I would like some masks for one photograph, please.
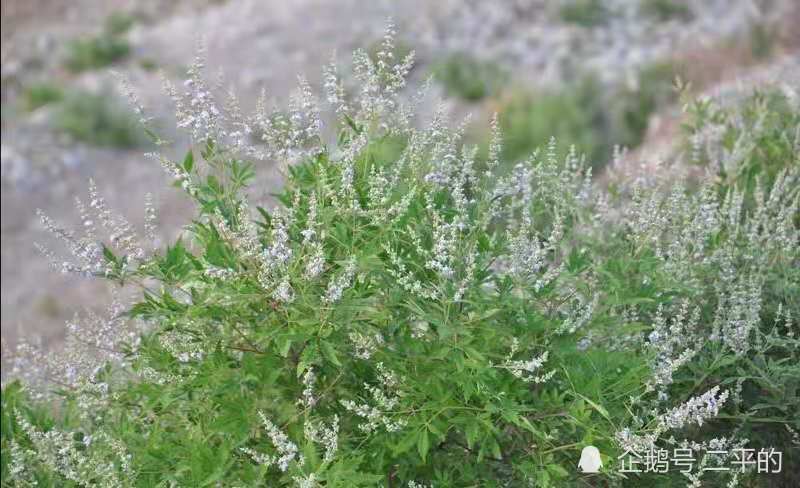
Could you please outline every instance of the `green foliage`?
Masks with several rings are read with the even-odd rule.
[[[678,73],[676,67],[670,63],[657,63],[642,68],[638,75],[635,89],[622,89],[612,99],[609,109],[615,120],[612,124],[611,137],[616,143],[629,147],[636,147],[641,143],[646,133],[651,116],[659,109],[669,106],[677,100],[678,95],[674,86],[674,81]]]
[[[638,75],[637,87],[633,88],[604,89],[596,80],[589,78],[554,91],[534,93],[518,91],[503,102],[500,111],[501,126],[505,135],[504,158],[513,162],[525,157],[553,137],[560,141],[571,141],[596,169],[610,160],[615,144],[631,148],[638,146],[642,141],[653,113],[675,101],[677,96],[673,86],[676,70],[671,64],[663,63],[644,67]],[[564,147],[560,155],[566,154],[568,148]]]
[[[683,125],[686,136],[685,146],[694,156],[696,164],[705,166],[713,164],[720,178],[726,185],[744,187],[751,193],[759,180],[768,187],[782,169],[800,164],[797,148],[797,135],[800,130],[800,113],[794,101],[781,91],[773,89],[765,91],[756,90],[739,103],[725,106],[710,100],[698,100],[689,104],[687,122]],[[712,159],[719,149],[736,155],[735,160],[729,163]],[[719,140],[705,141],[701,138],[711,130],[720,135]],[[691,140],[700,137],[700,147],[691,148]]]
[[[72,91],[66,95],[55,116],[55,123],[58,128],[77,140],[93,145],[126,148],[134,147],[143,142],[141,130],[135,119],[125,106],[116,100],[112,94],[108,91],[93,93],[82,91]]]
[[[457,53],[449,56],[434,67],[434,76],[442,85],[449,96],[454,96],[469,101],[477,101],[496,93],[507,82],[507,75],[503,70],[493,63],[479,61],[464,53]]]
[[[753,57],[757,60],[761,60],[769,58],[775,50],[777,39],[776,33],[773,26],[763,22],[754,22],[750,29],[750,47]]]
[[[130,15],[121,13],[111,14],[107,20],[104,30],[96,36],[76,39],[68,43],[65,65],[71,72],[78,72],[105,67],[126,58],[130,52],[130,46],[124,35],[132,28],[135,19]]]
[[[156,71],[158,68],[158,63],[154,60],[150,58],[143,58],[138,62],[143,70],[150,72]]]
[[[23,94],[24,105],[25,109],[31,111],[46,105],[61,101],[64,96],[63,90],[59,87],[50,83],[44,82],[34,83],[25,87]]]
[[[136,17],[132,14],[121,12],[117,12],[110,15],[106,20],[105,30],[109,35],[116,36],[120,36],[126,34],[134,25],[136,21]]]
[[[104,67],[112,64],[126,57],[130,51],[130,47],[127,41],[113,36],[105,35],[101,35],[93,38],[83,39],[78,39],[70,42],[67,47],[68,51],[67,58],[65,62],[68,69],[74,72],[79,72]]]
[[[511,95],[504,103],[500,111],[500,122],[504,136],[503,158],[508,161],[516,161],[529,155],[536,147],[540,147],[553,137],[560,141],[570,141],[582,152],[586,152],[588,160],[600,167],[600,161],[607,160],[611,153],[610,141],[604,140],[602,132],[608,124],[601,100],[597,95],[599,88],[598,84],[590,79],[558,91],[535,94],[520,91]],[[562,155],[567,149],[562,147]]]
[[[693,16],[692,10],[689,6],[687,1],[683,0],[642,0],[640,7],[641,12],[645,15],[653,18],[661,22],[673,20],[688,21],[692,20]]]
[[[607,24],[610,14],[608,8],[604,5],[603,0],[572,0],[562,5],[560,12],[561,19],[565,22],[576,24],[585,27],[592,27]]]

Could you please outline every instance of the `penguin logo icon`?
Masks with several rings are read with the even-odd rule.
[[[589,445],[583,448],[578,466],[580,472],[585,473],[598,473],[600,468],[602,467],[602,463],[599,450],[594,446]]]

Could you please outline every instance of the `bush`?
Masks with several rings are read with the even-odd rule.
[[[66,63],[67,68],[74,72],[79,72],[104,67],[112,64],[128,56],[130,51],[130,47],[127,41],[113,36],[101,35],[97,37],[85,39],[79,39],[72,41],[68,44],[68,53]]]
[[[121,12],[117,12],[110,15],[106,20],[105,30],[109,35],[118,36],[126,34],[134,25],[136,21],[136,17],[128,13]]]
[[[98,146],[106,146],[122,148],[130,148],[143,143],[140,130],[135,119],[127,108],[118,103],[110,92],[107,90],[100,93],[93,93],[82,91],[75,91],[68,93],[56,114],[55,121],[57,127],[64,132],[79,141]]]
[[[673,87],[676,70],[670,63],[660,63],[643,68],[637,76],[638,80],[636,88],[618,87],[605,88],[591,77],[559,89],[536,93],[518,91],[502,102],[499,113],[502,128],[505,135],[504,159],[513,162],[530,154],[535,148],[543,146],[552,136],[561,141],[571,141],[596,170],[602,167],[610,160],[615,144],[631,148],[638,146],[643,141],[651,117],[658,110],[676,101],[677,95]],[[564,146],[559,153],[560,158],[565,156],[569,148]]]
[[[134,18],[126,14],[117,13],[112,15],[108,18],[103,31],[97,36],[74,40],[68,43],[65,64],[68,69],[73,72],[78,72],[105,67],[126,58],[130,52],[130,45],[124,36],[134,23]]]
[[[778,38],[774,26],[764,23],[754,22],[751,26],[749,36],[750,51],[754,59],[759,60],[763,60],[768,58],[774,53]]]
[[[504,135],[503,156],[505,160],[513,162],[528,156],[533,150],[546,144],[551,137],[561,141],[568,141],[586,154],[588,158],[595,166],[600,167],[610,157],[612,145],[602,134],[609,125],[608,114],[604,108],[604,102],[598,95],[600,88],[599,84],[590,78],[567,87],[559,91],[544,92],[537,94],[524,91],[518,91],[502,102],[499,114],[500,125]],[[568,149],[562,147],[558,157],[563,157]]]
[[[609,110],[615,120],[611,134],[611,139],[617,143],[629,147],[636,147],[642,142],[647,131],[651,117],[660,109],[669,106],[677,101],[678,95],[674,82],[679,71],[673,64],[665,62],[648,65],[642,68],[638,73],[636,87],[632,89],[628,88],[621,89],[613,98]]]
[[[766,91],[756,90],[737,103],[725,105],[710,99],[696,100],[689,104],[688,119],[684,125],[686,137],[684,144],[689,151],[694,164],[710,167],[727,186],[740,186],[752,193],[760,180],[763,186],[771,186],[779,173],[785,168],[799,164],[797,147],[800,142],[800,111],[791,93],[771,89]]]
[[[139,64],[142,69],[148,72],[155,72],[158,68],[158,63],[154,59],[148,58],[140,59]]]
[[[409,65],[375,65],[364,50],[356,52],[354,64],[361,85],[356,100],[347,98],[334,68],[325,70],[326,97],[339,117],[337,144],[328,147],[311,88],[303,82],[285,117],[274,117],[263,107],[251,118],[220,110],[195,64],[184,93],[168,88],[177,105],[178,125],[188,131],[194,144],[182,161],[156,156],[198,209],[184,236],[162,250],[147,245],[155,224],[148,206],[144,238],[90,186],[87,206],[78,201],[84,231],[65,231],[42,213],[43,225],[62,238],[75,256],[66,260],[44,250],[57,268],[145,290],[133,305],[112,304],[108,319],[92,316],[70,326],[65,356],[42,356],[23,343],[7,371],[28,380],[3,387],[2,475],[19,485],[104,486],[568,486],[586,483],[614,486],[671,486],[687,480],[683,474],[623,474],[619,458],[627,452],[691,447],[697,462],[689,478],[715,484],[796,482],[796,471],[778,476],[702,471],[720,449],[779,447],[788,466],[796,456],[786,449],[797,429],[799,274],[798,167],[784,168],[750,209],[738,205],[749,190],[717,180],[702,183],[700,192],[638,184],[619,202],[599,192],[574,152],[560,159],[554,142],[509,171],[501,172],[502,135],[496,122],[484,168],[439,113],[425,130],[410,125],[411,112],[397,97]],[[245,191],[260,157],[293,161],[275,209],[253,208]],[[604,468],[597,474],[579,474],[574,466],[588,444],[600,449]],[[60,405],[54,410],[33,396],[46,381],[57,381]],[[243,127],[262,133],[266,146],[251,146]]]
[[[641,12],[645,15],[662,22],[673,20],[691,21],[693,17],[693,13],[687,2],[683,0],[643,0],[640,5]]]
[[[57,86],[46,82],[32,83],[30,86],[25,87],[23,94],[24,106],[26,110],[31,111],[49,104],[61,101],[64,95],[63,90]]]
[[[560,12],[561,19],[565,22],[579,25],[585,27],[593,27],[606,24],[609,19],[610,13],[608,9],[604,4],[602,0],[571,0],[562,6]]]
[[[506,82],[507,76],[499,67],[492,63],[482,62],[475,59],[464,53],[457,53],[449,56],[434,67],[434,76],[443,86],[447,95],[456,97],[469,101],[477,101],[496,93],[501,86]]]

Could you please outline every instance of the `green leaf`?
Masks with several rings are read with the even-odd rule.
[[[337,353],[335,349],[330,342],[323,340],[319,342],[320,348],[324,357],[332,363],[337,366],[343,366],[339,359]]]
[[[284,336],[276,339],[277,348],[280,355],[285,358],[288,357],[293,342],[291,338],[292,337]]]
[[[568,471],[562,466],[558,464],[549,464],[546,468],[548,472],[554,475],[555,478],[564,478],[569,475]]]
[[[186,156],[184,157],[183,164],[183,168],[187,173],[191,173],[194,166],[194,156],[191,147],[187,152]]]
[[[301,354],[300,359],[297,365],[297,372],[296,370],[297,377],[301,377],[304,372],[311,366],[318,363],[319,357],[319,347],[313,344],[309,344],[303,351]]]
[[[480,434],[478,422],[471,422],[467,424],[465,431],[465,437],[469,448],[472,448],[478,439]]]
[[[396,456],[404,453],[409,451],[418,441],[416,431],[410,431],[398,442],[394,443],[391,447],[392,453]]]
[[[423,429],[417,440],[417,448],[421,458],[425,461],[430,447],[430,443],[427,429]]]
[[[102,245],[103,251],[103,255],[106,260],[110,263],[117,264],[117,258],[114,254],[113,251],[104,244]]]
[[[574,393],[579,396],[588,403],[607,420],[613,423],[608,412],[604,407],[600,405],[583,395],[577,392]]]
[[[223,193],[223,189],[218,179],[213,175],[208,175],[207,180],[207,185],[215,194],[220,195]]]

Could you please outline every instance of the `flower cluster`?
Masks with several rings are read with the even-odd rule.
[[[131,320],[123,314],[127,305],[116,295],[104,315],[88,311],[83,316],[77,315],[66,324],[66,333],[63,346],[57,350],[50,350],[35,342],[21,339],[11,351],[4,346],[3,356],[10,364],[8,378],[23,378],[32,388],[32,392],[37,396],[52,397],[49,385],[53,384],[78,391],[87,388],[95,392],[98,388],[107,389],[106,380],[99,378],[106,366],[125,367],[128,363],[126,349],[136,350],[140,333],[146,328],[145,324],[137,320]]]
[[[697,336],[700,319],[700,308],[695,308],[691,312],[689,300],[684,300],[674,317],[669,321],[664,315],[663,306],[658,308],[651,331],[648,336],[647,347],[655,353],[652,361],[653,375],[652,382],[648,384],[648,389],[653,390],[657,388],[664,394],[664,389],[672,383],[674,372],[689,362],[695,355],[703,344],[703,339]]]
[[[289,439],[287,435],[283,432],[269,420],[263,412],[259,411],[258,414],[270,440],[278,454],[274,455],[267,455],[248,447],[241,447],[241,451],[250,456],[252,460],[258,464],[268,467],[275,465],[280,471],[285,472],[289,469],[290,463],[295,462],[301,466],[304,464],[304,457],[298,454],[298,447]]]
[[[356,272],[356,264],[354,260],[350,259],[339,276],[330,281],[324,297],[323,301],[329,304],[335,303],[341,299],[344,291],[352,285],[352,282]]]
[[[716,386],[699,396],[693,397],[683,403],[656,416],[653,420],[653,428],[634,433],[630,428],[625,428],[615,433],[615,439],[622,449],[633,452],[646,452],[653,449],[663,434],[672,430],[679,430],[690,425],[702,426],[704,422],[716,416],[730,395],[728,389],[720,393],[720,387]],[[667,440],[674,443],[674,437]]]
[[[512,359],[519,349],[519,342],[515,337],[512,342],[510,351],[504,361],[495,367],[507,370],[515,377],[527,383],[543,383],[554,377],[555,369],[543,374],[537,374],[549,357],[547,351],[526,361]]]
[[[23,449],[16,443],[13,452],[13,464],[10,470],[24,477],[31,463],[40,463],[80,486],[94,486],[109,488],[133,486],[135,475],[130,463],[130,455],[124,445],[101,430],[89,436],[84,435],[82,441],[76,440],[76,433],[64,432],[54,429],[44,432],[39,430],[21,415],[17,415],[17,421],[36,450]]]
[[[323,462],[330,463],[335,457],[338,447],[339,417],[334,414],[330,427],[325,426],[322,422],[307,421],[304,427],[305,437],[311,441],[321,445],[324,450]]]
[[[58,260],[53,252],[43,246],[37,244],[38,248],[48,259],[54,269],[58,269],[65,273],[75,273],[85,276],[108,275],[117,272],[127,271],[134,263],[143,261],[147,255],[141,240],[130,223],[123,216],[113,213],[108,207],[103,197],[99,195],[94,182],[89,180],[89,203],[88,207],[81,200],[76,198],[76,206],[80,215],[82,224],[82,237],[78,233],[59,226],[41,210],[36,210],[45,228],[63,242],[77,261]],[[154,234],[156,215],[151,203],[147,203],[146,210],[145,233],[152,242],[156,238]],[[108,254],[112,249],[125,253],[119,261],[109,259]],[[99,234],[98,224],[108,233],[108,244],[104,243]]]
[[[704,394],[697,397],[693,397],[684,403],[660,416],[658,420],[659,424],[659,429],[665,430],[672,429],[679,429],[687,425],[694,424],[701,426],[707,419],[712,418],[718,414],[719,410],[728,398],[729,394],[727,390],[719,394],[720,386],[715,386]]]
[[[369,360],[375,352],[384,342],[382,335],[378,333],[370,334],[365,334],[358,332],[352,332],[349,336],[354,348],[356,357],[365,360]]]
[[[311,408],[317,403],[318,399],[315,394],[315,385],[317,377],[312,368],[310,368],[304,373],[302,381],[304,388],[300,402],[305,408]]]
[[[366,420],[359,425],[359,429],[367,433],[373,433],[382,426],[389,432],[397,432],[406,425],[406,420],[393,417],[392,412],[400,403],[400,392],[396,391],[398,386],[398,381],[394,374],[386,369],[382,363],[377,363],[380,386],[375,386],[365,383],[364,388],[370,395],[374,406],[367,403],[357,403],[351,400],[340,400],[341,405],[348,411]]]
[[[599,302],[600,298],[599,293],[595,293],[591,300],[584,299],[579,296],[570,302],[574,305],[569,308],[565,314],[566,315],[560,326],[557,328],[556,333],[561,334],[570,334],[574,333],[585,326],[589,323]]]

